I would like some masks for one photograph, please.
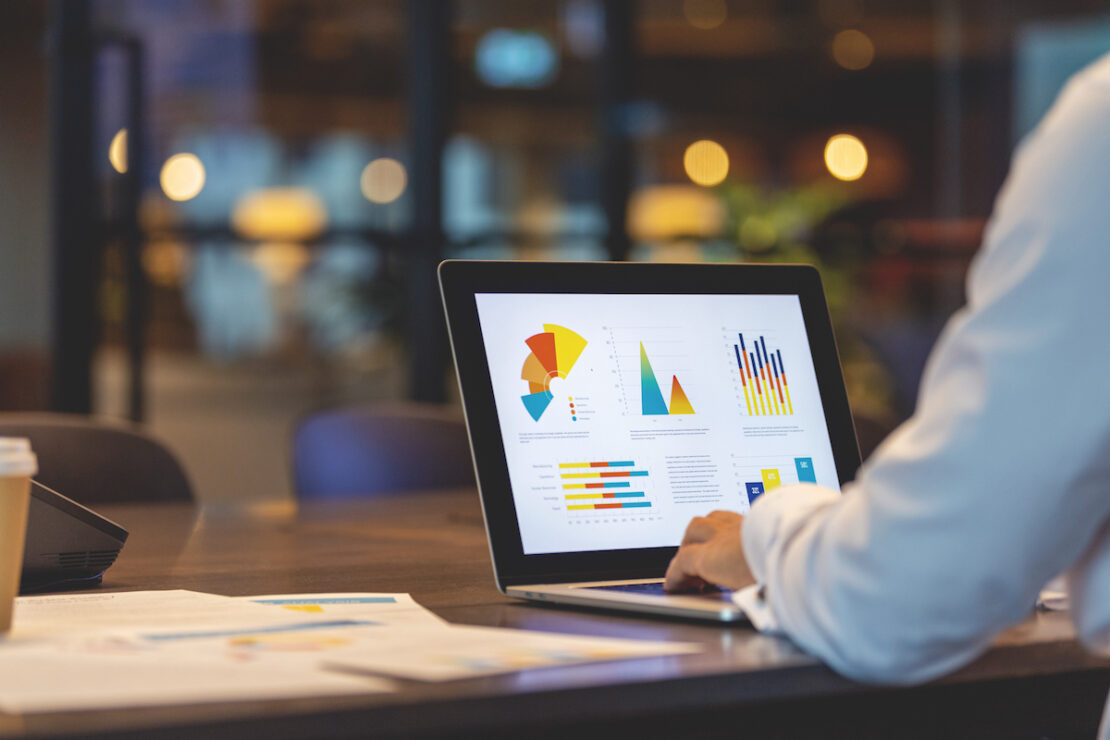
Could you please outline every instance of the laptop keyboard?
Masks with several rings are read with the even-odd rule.
[[[662,582],[650,582],[652,583],[624,584],[585,587],[591,590],[603,590],[654,595],[669,595],[664,590]],[[712,588],[702,592],[684,593],[680,595],[699,597],[712,600],[731,602],[731,590]]]

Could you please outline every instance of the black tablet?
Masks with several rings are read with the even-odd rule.
[[[439,277],[498,586],[661,576],[691,518],[720,508],[744,512],[764,492],[786,484],[813,483],[836,489],[855,476],[860,458],[827,307],[818,272],[810,266],[786,265],[446,261],[439,266]]]

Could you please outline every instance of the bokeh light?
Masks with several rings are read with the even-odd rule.
[[[296,187],[281,187],[260,189],[247,193],[235,204],[232,214],[232,225],[238,233],[246,239],[290,241],[306,240],[317,235],[326,228],[328,221],[327,211],[321,199],[309,189]]]
[[[364,168],[360,180],[361,191],[366,198],[372,202],[382,204],[393,202],[402,195],[407,185],[407,173],[404,167],[399,161],[389,158],[380,158],[372,161]]]
[[[115,171],[122,174],[127,172],[128,167],[127,152],[127,128],[121,128],[114,136],[111,141],[108,152],[109,161]]]
[[[537,31],[498,28],[485,33],[478,42],[475,53],[475,64],[478,77],[488,86],[503,88],[536,88],[544,86],[553,81],[559,71],[559,53],[552,41]]]
[[[291,283],[304,269],[310,260],[310,255],[307,248],[302,244],[290,242],[271,242],[257,245],[250,253],[250,260],[267,279],[271,284],[284,285]]]
[[[825,146],[824,157],[827,169],[836,178],[845,181],[852,181],[857,180],[866,172],[868,164],[868,151],[860,139],[849,134],[838,134],[831,137]]]
[[[872,63],[875,55],[875,47],[870,37],[860,31],[854,29],[842,30],[835,35],[832,44],[832,55],[837,64],[846,69],[856,71],[864,69]]]
[[[630,200],[628,216],[630,234],[638,240],[671,239],[677,237],[694,237],[709,238],[720,234],[727,217],[725,206],[715,194],[691,185],[681,184],[647,186],[636,190]]]
[[[168,198],[175,201],[187,201],[197,196],[204,187],[206,176],[205,169],[199,158],[191,153],[178,153],[168,158],[161,169],[160,178],[161,187]]]
[[[687,20],[693,27],[703,30],[708,30],[718,27],[726,20],[728,12],[725,0],[684,0],[683,7],[684,14]]]
[[[142,263],[147,276],[153,284],[164,287],[175,287],[181,285],[184,276],[190,271],[190,258],[188,248],[181,243],[168,241],[153,241],[145,246],[142,252]]]
[[[699,140],[688,146],[684,155],[684,165],[686,173],[694,183],[704,186],[714,186],[723,181],[729,172],[729,158],[724,148],[716,142],[709,140]]]

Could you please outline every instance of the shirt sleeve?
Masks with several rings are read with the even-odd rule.
[[[744,551],[760,584],[734,596],[761,629],[781,631],[841,673],[863,681],[912,684],[946,673],[976,657],[999,631],[1028,613],[1041,586],[1097,545],[1101,528],[1110,516],[1110,411],[1105,392],[1110,345],[1106,338],[1110,304],[1110,66],[1109,57],[1075,78],[1015,159],[968,279],[968,304],[950,320],[927,364],[915,415],[890,436],[840,494],[813,486],[788,486],[761,497],[743,523]]]

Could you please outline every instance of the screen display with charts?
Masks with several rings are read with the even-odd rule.
[[[475,297],[523,547],[525,555],[677,546],[690,519],[721,508],[745,513],[755,499],[780,486],[807,482],[840,489],[800,301],[796,295],[742,295],[477,293]]]

